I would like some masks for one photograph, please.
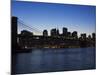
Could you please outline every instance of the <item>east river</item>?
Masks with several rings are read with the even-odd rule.
[[[94,48],[60,48],[58,49],[33,49],[32,52],[28,53],[17,53],[16,56],[16,62],[14,68],[15,66],[15,73],[18,74],[33,73],[49,72],[62,71],[78,70],[94,69],[96,68],[95,64],[96,65],[95,61],[96,57],[95,58],[96,49]]]

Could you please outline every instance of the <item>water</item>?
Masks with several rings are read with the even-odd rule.
[[[33,49],[31,53],[19,53],[16,55],[16,59],[15,72],[18,74],[33,73],[47,72],[62,71],[77,70],[93,69],[95,69],[95,48],[66,48],[64,49]]]

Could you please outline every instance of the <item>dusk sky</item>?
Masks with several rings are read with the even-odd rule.
[[[67,30],[71,32],[75,31],[78,31],[78,36],[81,33],[87,33],[87,35],[92,33],[95,32],[96,22],[96,7],[94,6],[90,6],[76,5],[62,4],[48,3],[32,2],[16,1],[12,1],[12,16],[16,16],[30,26],[35,28],[41,31],[44,31],[42,30],[47,29],[49,33],[52,28],[57,28],[61,31],[59,32],[62,33],[62,29],[63,27],[67,27],[69,29]],[[32,32],[35,33],[35,31]]]

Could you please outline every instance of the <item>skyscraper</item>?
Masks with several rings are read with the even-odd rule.
[[[73,39],[74,38],[78,38],[77,31],[74,31],[72,34]]]
[[[63,36],[67,36],[68,29],[64,27],[63,28]]]
[[[48,36],[48,31],[46,30],[43,31],[43,36]]]
[[[91,39],[91,35],[88,35],[88,39],[90,40]]]
[[[56,36],[57,34],[56,28],[52,29],[51,30],[51,36]]]
[[[82,33],[84,34],[81,34],[81,38],[84,39],[86,39],[86,33]]]
[[[56,32],[57,36],[59,36],[59,29],[57,29]]]
[[[67,36],[70,37],[71,37],[71,32],[67,32]]]
[[[92,33],[92,38],[94,41],[96,36],[95,33]]]

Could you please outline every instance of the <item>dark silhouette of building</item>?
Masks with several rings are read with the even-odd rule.
[[[85,40],[86,38],[86,33],[82,33],[84,34],[81,34],[81,38]]]
[[[67,36],[68,29],[64,27],[63,28],[63,36]]]
[[[22,30],[24,31],[21,31],[21,35],[23,36],[27,36],[25,37],[29,36],[33,36],[33,33],[26,30]]]
[[[74,31],[72,34],[73,39],[74,38],[78,38],[77,31]]]
[[[43,36],[48,36],[48,31],[46,30],[43,31]]]
[[[67,36],[70,38],[72,36],[71,32],[67,32]]]
[[[59,36],[59,29],[56,30],[57,36]]]
[[[92,36],[91,38],[91,35],[88,35],[88,39],[91,40]]]
[[[80,47],[87,47],[88,46],[87,41],[86,33],[82,33],[80,39]]]
[[[56,36],[57,34],[56,28],[52,29],[51,30],[51,36]]]
[[[96,33],[92,33],[92,39],[96,40],[95,39],[96,35],[94,34]]]
[[[21,31],[21,34],[17,35],[19,36],[19,41],[18,45],[20,49],[30,48],[32,44],[33,38],[33,33],[26,30]]]

